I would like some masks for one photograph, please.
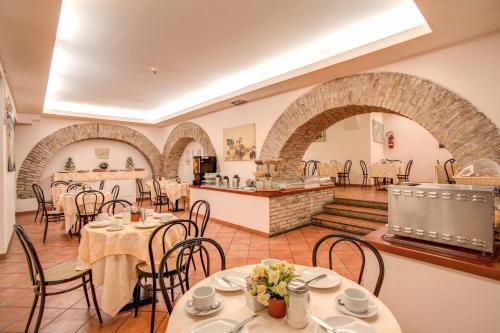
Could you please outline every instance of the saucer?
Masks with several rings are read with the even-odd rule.
[[[341,315],[336,316],[332,316],[327,318],[321,319],[332,327],[337,329],[339,333],[347,332],[366,333],[378,333],[375,327],[361,320],[352,317]],[[313,333],[325,333],[328,331],[316,324]]]
[[[192,299],[188,299],[185,303],[185,310],[190,314],[196,316],[206,316],[214,313],[219,311],[223,306],[224,305],[224,301],[223,297],[219,294],[215,292],[215,303],[217,303],[220,305],[213,309],[207,311],[199,312],[191,305]]]
[[[105,229],[108,231],[117,231],[122,230],[125,228],[122,226],[113,227],[115,226],[110,226]]]
[[[191,330],[190,329],[190,333],[215,333],[228,332],[235,327],[239,322],[236,320],[225,318],[214,318],[204,321]],[[248,333],[248,329],[246,325],[237,333]]]
[[[110,225],[111,223],[109,221],[105,220],[103,221],[93,221],[88,223],[89,227],[93,228],[97,228],[106,227]]]
[[[347,315],[359,318],[368,318],[373,316],[377,314],[378,310],[378,308],[376,304],[373,300],[369,299],[368,308],[365,312],[361,313],[358,313],[350,311],[345,305],[339,303],[343,300],[343,294],[339,295],[335,298],[335,306],[342,312]]]
[[[158,223],[154,222],[155,223],[150,222],[146,223],[139,222],[135,224],[135,227],[141,229],[146,229],[153,228],[158,226]]]

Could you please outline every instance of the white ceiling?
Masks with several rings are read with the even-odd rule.
[[[257,0],[245,1],[223,0],[106,0],[63,0],[43,113],[98,117],[138,122],[155,123],[218,101],[355,57],[428,33],[430,29],[412,0]],[[158,67],[158,74],[152,74],[150,67]]]

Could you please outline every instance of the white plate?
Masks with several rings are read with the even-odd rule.
[[[103,221],[93,221],[88,223],[89,227],[94,228],[106,227],[110,225],[110,221],[105,220]]]
[[[245,289],[243,286],[246,286],[246,274],[238,271],[232,270],[226,270],[215,273],[210,280],[210,283],[215,289],[223,291],[237,291]],[[232,286],[221,278],[223,277],[227,278],[230,281],[236,283],[232,285]]]
[[[347,316],[340,315],[338,316],[332,316],[322,320],[326,322],[326,323],[333,327],[338,329],[339,333],[347,332],[351,331],[357,333],[378,333],[378,331],[371,325],[359,319]],[[327,331],[317,324],[314,329],[314,333],[327,333]],[[343,327],[346,331],[341,330]]]
[[[108,231],[117,231],[122,230],[125,228],[122,226],[115,227],[109,226],[109,227],[105,229]]]
[[[203,322],[198,325],[189,332],[193,333],[227,333],[238,324],[238,321],[230,319],[222,318],[213,318],[215,319],[210,319]],[[245,325],[238,333],[246,333],[249,331]]]
[[[123,218],[123,214],[122,213],[118,213],[114,215],[114,218],[119,218],[117,219]]]
[[[154,222],[156,223],[149,222],[145,224],[141,223],[143,222],[139,222],[135,224],[135,227],[141,229],[146,229],[153,228],[158,226],[158,223]]]
[[[220,304],[217,308],[208,311],[198,312],[194,307],[193,308],[191,303],[193,299],[189,299],[189,300],[185,302],[185,309],[189,314],[197,316],[205,316],[209,315],[218,311],[222,308],[224,304],[224,300],[222,296],[220,294],[216,293],[215,294],[215,302]]]
[[[326,274],[326,277],[313,282],[308,286],[312,288],[324,289],[329,288],[333,288],[337,286],[341,283],[341,277],[335,272],[331,270],[325,268],[319,267],[315,267],[302,270],[299,274],[299,278],[307,282],[308,281],[322,274]]]
[[[378,308],[376,304],[373,300],[369,299],[369,302],[367,311],[363,313],[356,313],[349,310],[345,305],[341,304],[343,301],[344,295],[340,294],[342,295],[338,295],[335,299],[335,304],[337,308],[338,309],[345,314],[356,317],[361,318],[368,318],[373,316],[378,313]]]

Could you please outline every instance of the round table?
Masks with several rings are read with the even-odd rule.
[[[115,316],[123,306],[127,304],[130,299],[137,280],[136,266],[141,263],[149,261],[148,245],[150,236],[156,228],[140,229],[135,227],[136,223],[132,222],[123,226],[123,230],[115,231],[108,231],[106,227],[100,228],[83,227],[81,231],[81,237],[78,252],[77,269],[92,269],[95,286],[103,286],[100,304],[102,311],[111,316]],[[180,240],[183,235],[182,229],[174,227],[170,229],[165,240],[168,248]],[[158,250],[162,249],[161,237],[157,237],[153,247]],[[154,258],[160,260],[162,256],[156,254]]]
[[[224,297],[224,304],[222,309],[214,314],[202,317],[189,315],[185,310],[185,303],[191,296],[192,291],[197,287],[204,285],[209,285],[210,276],[195,285],[184,295],[178,300],[170,317],[166,333],[190,332],[195,327],[205,320],[213,318],[228,318],[239,322],[254,313],[245,305],[245,294],[243,291],[235,292],[226,292],[216,291]],[[311,299],[310,308],[310,314],[318,317],[324,319],[330,316],[345,315],[335,307],[334,301],[336,296],[340,294],[347,288],[353,287],[363,289],[371,295],[371,299],[378,305],[378,313],[373,317],[364,320],[375,327],[379,333],[402,333],[401,329],[397,321],[389,309],[376,297],[370,292],[349,279],[343,278],[340,286],[330,289],[316,289],[310,288],[310,295]],[[275,319],[270,317],[266,309],[259,312],[260,316],[247,325],[249,332],[257,332],[261,333],[270,332],[274,333],[285,332],[313,332],[316,324],[310,320],[308,326],[303,329],[293,329],[287,325],[285,319]],[[255,265],[250,265],[235,268],[233,269],[249,274]],[[297,271],[307,268],[306,266],[295,265]]]
[[[180,183],[169,181],[159,181],[162,194],[166,194],[170,201],[174,202],[179,199],[183,197],[189,199],[190,183]],[[151,191],[152,200],[154,201],[156,197],[156,194],[153,187],[153,182],[154,181],[150,180],[145,183],[146,185],[146,189]]]
[[[75,200],[77,194],[73,193],[61,193],[57,201],[57,206],[55,206],[56,209],[64,213],[65,218],[64,223],[64,228],[66,233],[70,231],[72,227],[75,223],[77,219],[77,208]],[[112,199],[112,194],[109,192],[103,192],[104,198],[104,203]],[[100,206],[100,204],[97,204],[97,210]]]
[[[368,170],[369,178],[388,178],[392,179],[394,185],[398,183],[398,179],[397,174],[404,174],[404,165],[401,163],[374,163],[368,166]]]

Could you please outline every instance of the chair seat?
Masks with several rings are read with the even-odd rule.
[[[86,274],[90,271],[88,270],[76,270],[76,261],[70,261],[62,263],[49,267],[44,270],[44,274],[45,280],[48,284],[55,284],[60,283],[66,281],[73,280],[82,276]],[[36,280],[39,280],[39,276],[37,273]]]
[[[150,277],[152,276],[152,266],[145,262],[137,265],[137,270],[139,275]],[[171,258],[168,261],[168,267],[172,267],[172,269],[169,269],[169,273],[172,274],[176,272],[176,264],[175,262],[176,256]],[[159,264],[155,264],[155,270],[157,276],[158,274]]]
[[[58,210],[49,210],[51,211],[47,211],[47,213],[49,216],[64,215],[64,213]]]

